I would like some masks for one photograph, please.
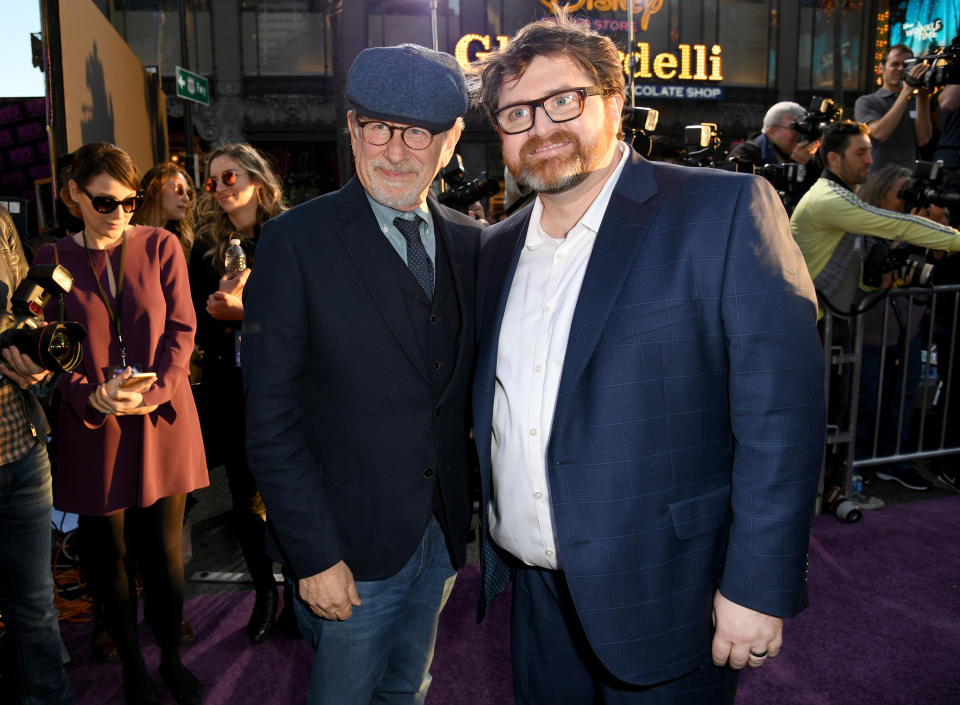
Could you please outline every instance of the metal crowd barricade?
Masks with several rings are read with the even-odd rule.
[[[903,461],[916,461],[960,453],[960,399],[951,399],[951,387],[960,390],[960,383],[954,383],[954,374],[960,375],[960,361],[957,353],[958,313],[960,309],[960,283],[930,287],[904,287],[871,294],[859,302],[852,311],[841,313],[821,304],[824,315],[820,325],[825,357],[825,392],[829,407],[827,435],[817,506],[819,512],[829,457],[843,461],[843,494],[850,497],[853,475],[860,469]],[[857,455],[857,431],[866,315],[874,305],[882,308],[882,329],[875,415],[872,420],[869,453]],[[911,355],[909,340],[898,343],[899,331],[890,329],[890,306],[902,299],[907,303],[902,327],[908,337],[918,314],[913,304],[926,298],[925,324],[917,335],[922,337],[921,374],[915,397],[910,437],[905,433],[906,405]],[[888,356],[899,354],[901,361],[897,364],[899,403],[895,409],[896,423],[893,452],[881,453],[882,415],[890,411],[892,402],[884,397],[884,379]],[[942,328],[936,330],[938,319]]]

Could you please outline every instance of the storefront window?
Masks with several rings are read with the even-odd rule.
[[[847,0],[825,8],[807,1],[801,9],[801,20],[798,63],[798,88],[823,92],[834,91],[834,74],[835,39],[839,22],[843,90],[860,91],[867,72],[873,70],[863,58],[862,37],[867,36],[867,28],[865,24],[864,3]]]
[[[245,76],[318,76],[332,74],[333,57],[330,25],[326,0],[243,0],[241,7],[241,44],[243,68]]]
[[[140,60],[145,66],[159,65],[162,77],[175,75],[175,67],[183,64],[180,45],[180,33],[179,0],[114,0],[109,16],[111,22]],[[213,69],[210,11],[209,0],[191,0],[188,4],[191,25],[188,41],[188,67],[191,72],[209,76]]]

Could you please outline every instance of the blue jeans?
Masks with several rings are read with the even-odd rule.
[[[441,528],[435,519],[431,520],[420,543],[407,563],[398,573],[384,580],[356,582],[356,587],[363,605],[353,608],[351,617],[344,621],[331,621],[317,617],[297,598],[295,608],[301,632],[316,648],[307,701],[309,705],[368,705],[372,703],[423,704],[431,679],[429,670],[433,655],[439,615],[452,589],[456,574],[449,555]]]
[[[0,610],[11,629],[16,653],[19,702],[23,705],[60,705],[73,702],[62,663],[61,643],[50,562],[52,493],[50,466],[45,446],[38,442],[23,458],[0,467]]]

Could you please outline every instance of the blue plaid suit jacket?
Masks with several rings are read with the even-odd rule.
[[[621,174],[601,225],[574,313],[547,454],[547,466],[561,567],[588,640],[599,659],[614,676],[635,684],[657,683],[690,672],[706,659],[712,638],[712,598],[718,588],[728,599],[766,613],[787,617],[806,607],[807,542],[825,436],[823,352],[817,335],[815,292],[775,191],[760,177],[648,162],[634,152]],[[491,484],[491,428],[497,349],[503,312],[530,217],[530,207],[483,232],[478,277],[479,345],[473,404],[483,495],[481,619],[490,601],[510,580],[509,563],[490,539],[486,524]]]

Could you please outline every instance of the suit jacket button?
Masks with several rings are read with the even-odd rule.
[[[423,472],[423,477],[428,479],[432,477],[434,475],[434,471],[433,468],[427,467]]]
[[[433,364],[433,369],[437,370],[440,368],[441,364],[439,361],[434,361]]]
[[[439,321],[439,316],[435,314],[431,315],[430,320],[431,324],[437,324]]]

